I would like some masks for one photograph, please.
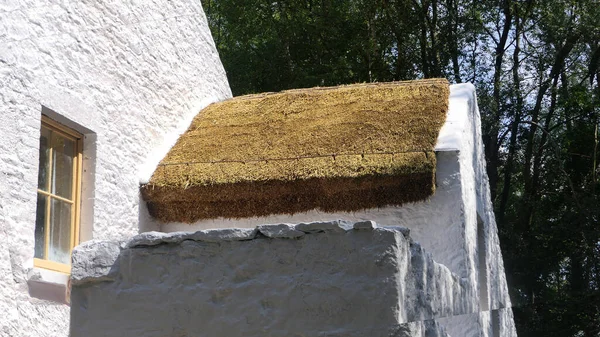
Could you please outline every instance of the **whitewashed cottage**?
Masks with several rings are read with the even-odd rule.
[[[161,336],[255,336],[325,335],[334,336],[516,336],[485,170],[475,92],[471,84],[449,86],[439,80],[308,89],[233,99],[199,1],[7,1],[0,4],[0,240],[0,336],[83,336],[128,335]]]
[[[160,223],[159,231],[141,234],[124,243],[106,241],[92,242],[77,249],[74,256],[72,336],[101,336],[109,325],[109,334],[205,336],[488,336],[493,337],[516,336],[485,169],[475,88],[470,84],[450,85],[443,79],[294,90],[238,97],[211,105],[200,112],[140,188],[151,215]]]

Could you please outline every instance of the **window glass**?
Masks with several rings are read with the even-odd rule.
[[[57,262],[66,264],[70,264],[71,234],[71,205],[63,201],[53,198],[51,206],[50,231],[49,236],[48,259]]]
[[[51,140],[53,153],[52,158],[52,193],[65,198],[70,199],[72,195],[73,165],[73,159],[75,155],[75,142],[63,136],[56,132],[53,132]]]
[[[48,129],[42,126],[40,140],[39,163],[38,188],[45,191],[48,191],[48,185],[49,163],[49,153],[50,149],[49,146],[52,132]]]
[[[36,217],[35,236],[35,253],[33,257],[43,259],[45,254],[44,250],[45,236],[46,210],[47,201],[48,197],[38,194],[37,205]]]

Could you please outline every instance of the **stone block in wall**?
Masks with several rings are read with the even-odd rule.
[[[434,262],[431,256],[408,237],[408,231],[398,228],[379,228],[375,225],[357,226],[343,222],[313,224],[261,226],[232,236],[232,229],[204,231],[193,233],[146,233],[136,236],[124,245],[95,243],[97,249],[76,249],[74,257],[73,274],[78,276],[78,282],[73,282],[71,316],[71,336],[300,336],[447,336],[442,328],[432,320],[438,317],[468,313],[475,310],[477,301],[469,292],[464,280],[451,273],[447,268]],[[103,261],[98,266],[100,272],[93,270],[91,261]],[[109,269],[104,262],[112,259],[116,262]],[[284,232],[291,235],[273,235]]]

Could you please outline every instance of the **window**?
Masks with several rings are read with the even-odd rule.
[[[42,115],[42,122],[40,138],[39,163],[35,233],[34,265],[40,267],[66,273],[70,272],[71,249],[78,243],[81,184],[82,150],[82,135]]]

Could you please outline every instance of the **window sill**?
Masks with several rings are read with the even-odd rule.
[[[58,263],[53,261],[34,258],[34,267],[40,268],[41,269],[53,271],[66,274],[70,274],[71,270],[71,268],[70,264],[68,264]]]
[[[37,267],[34,267],[29,271],[27,285],[28,283],[29,296],[36,298],[69,305],[70,295],[70,274]]]

